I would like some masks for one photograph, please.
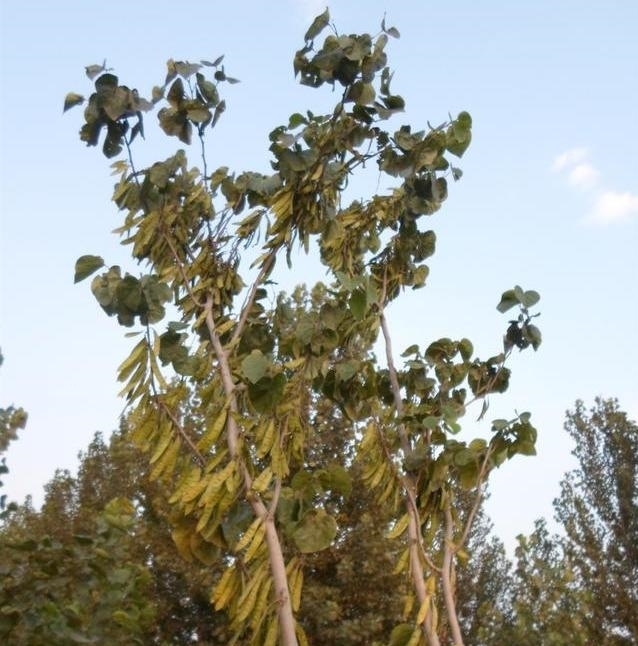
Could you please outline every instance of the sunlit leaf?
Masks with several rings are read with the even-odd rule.
[[[74,106],[82,104],[85,100],[83,96],[79,94],[75,93],[68,93],[65,98],[63,112],[65,112]]]
[[[76,261],[75,268],[74,283],[78,283],[86,278],[105,265],[102,256],[86,255],[81,257]]]
[[[269,360],[264,356],[260,350],[253,350],[250,355],[244,358],[241,365],[242,369],[242,375],[252,383],[256,384],[261,378],[265,376],[269,368],[270,364]]]
[[[330,19],[329,11],[326,7],[326,9],[323,13],[316,17],[314,19],[307,31],[304,37],[305,41],[312,41],[324,28],[328,26]]]
[[[295,530],[293,534],[293,539],[297,547],[301,553],[311,553],[320,551],[329,547],[336,536],[337,526],[335,519],[322,510],[317,511],[319,512],[307,514]]]

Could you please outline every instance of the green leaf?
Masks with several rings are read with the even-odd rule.
[[[365,83],[362,81],[355,81],[350,88],[346,96],[346,102],[354,102],[358,105],[369,105],[373,103],[376,95],[373,85],[370,83]]]
[[[135,510],[131,501],[122,497],[112,499],[107,505],[103,513],[103,517],[109,525],[123,531],[129,529],[134,522],[134,516]]]
[[[409,356],[418,354],[419,350],[419,346],[416,344],[414,344],[410,346],[399,356],[403,357],[407,357]]]
[[[84,255],[77,260],[75,266],[75,270],[74,283],[77,283],[83,280],[104,266],[104,260],[100,256],[88,255]]]
[[[82,95],[72,92],[67,94],[65,98],[63,112],[65,112],[69,109],[75,106],[83,103],[85,99]]]
[[[396,626],[391,633],[389,646],[407,646],[411,639],[415,627],[411,624],[404,623]]]
[[[478,438],[473,440],[469,444],[468,448],[472,451],[476,453],[480,452],[486,449],[487,445],[486,439]]]
[[[291,131],[302,125],[307,125],[308,123],[307,119],[303,115],[299,113],[295,113],[290,116],[289,121],[288,127]]]
[[[350,495],[352,488],[352,478],[344,467],[336,463],[327,465],[326,469],[321,471],[319,477],[322,487],[326,490],[341,494],[346,498]]]
[[[465,130],[469,130],[472,126],[472,119],[470,114],[465,111],[461,111],[457,117],[456,123],[460,127]]]
[[[306,515],[293,533],[293,539],[297,547],[301,553],[311,553],[320,551],[329,547],[337,534],[337,524],[334,518],[326,513],[324,510],[320,510],[315,513],[312,512]]]
[[[351,294],[349,301],[349,306],[353,316],[357,320],[363,320],[367,306],[367,298],[366,291],[360,288],[356,288]]]
[[[223,60],[225,56],[226,55],[221,55],[212,62],[205,60],[201,61],[202,65],[213,67],[216,67],[220,65]]]
[[[497,306],[497,310],[502,313],[506,312],[513,307],[519,304],[519,301],[515,294],[515,290],[511,289],[506,291],[502,294],[500,302]]]
[[[473,353],[473,345],[469,339],[464,338],[459,341],[458,348],[462,358],[465,361],[469,361]]]
[[[226,106],[225,100],[221,100],[216,107],[213,116],[211,127],[214,127],[225,110]]]
[[[184,99],[184,87],[181,78],[177,78],[173,83],[170,88],[167,95],[167,99],[172,106],[176,108],[180,106]]]
[[[311,41],[329,24],[330,17],[328,8],[320,15],[315,17],[311,25],[308,29],[304,37],[306,42]]]
[[[523,293],[522,299],[522,303],[524,307],[528,308],[532,307],[538,303],[540,299],[539,293],[533,290],[528,290]]]
[[[200,69],[202,65],[187,62],[177,61],[175,64],[175,69],[177,73],[185,78],[187,78]]]
[[[523,332],[525,337],[529,342],[532,346],[534,350],[537,350],[540,345],[542,341],[542,337],[541,332],[538,327],[532,324],[528,324],[524,326]]]
[[[256,384],[261,378],[265,376],[270,365],[269,361],[260,350],[253,350],[250,355],[244,358],[241,365],[242,373],[245,378],[253,384]]]
[[[381,28],[384,33],[389,35],[397,39],[400,38],[400,34],[397,28],[393,27],[391,27],[387,28],[385,22],[385,15],[384,17],[381,24]]]
[[[197,72],[196,76],[198,88],[202,96],[208,104],[210,106],[216,106],[219,101],[219,95],[216,86],[205,78],[203,74]]]

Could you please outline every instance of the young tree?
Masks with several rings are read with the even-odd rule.
[[[385,48],[397,31],[382,24],[378,36],[329,34],[319,48],[316,38],[329,24],[328,11],[314,20],[293,63],[302,84],[317,88],[327,83],[342,90],[330,114],[296,113],[270,133],[273,174],[232,173],[225,167],[209,171],[204,139],[226,108],[218,89],[228,78],[220,60],[198,64],[169,60],[167,78],[147,102],[101,65],[86,68],[96,87],[88,101],[79,137],[89,145],[97,145],[104,130],[103,152],[109,158],[127,154],[112,165],[120,177],[112,198],[125,217],[118,231],[147,272],[138,278],[113,265],[92,280],[92,290],[101,307],[125,326],[140,325],[140,340],[119,368],[123,395],[131,406],[132,436],[149,454],[153,477],[166,483],[173,512],[174,538],[180,551],[202,557],[219,554],[226,568],[213,593],[214,608],[227,610],[235,635],[249,634],[254,643],[291,645],[306,641],[303,625],[294,617],[301,607],[304,568],[339,535],[333,504],[349,496],[355,467],[384,510],[385,529],[401,549],[395,571],[409,575],[411,590],[404,608],[405,621],[392,631],[391,644],[441,643],[440,625],[456,644],[463,644],[454,595],[455,562],[470,532],[490,470],[517,453],[533,454],[536,433],[526,413],[493,423],[491,440],[458,441],[459,421],[471,403],[507,389],[510,372],[504,363],[513,348],[538,347],[541,338],[529,310],[539,299],[538,293],[517,288],[504,292],[498,309],[520,308],[520,315],[508,325],[502,352],[484,361],[475,357],[470,340],[442,338],[425,348],[410,345],[401,368],[394,355],[386,310],[405,288],[422,288],[429,272],[425,260],[434,253],[436,235],[421,225],[447,199],[447,177],[458,179],[462,173],[447,158],[464,154],[471,140],[471,117],[465,112],[438,127],[416,132],[405,124],[390,132],[383,125],[404,108],[404,99],[393,92]],[[194,135],[202,145],[201,169],[189,166],[184,150],[144,169],[135,167],[132,143],[143,131],[143,113],[164,102],[158,113],[161,130],[188,145]],[[297,244],[308,252],[313,241],[332,281],[292,295],[272,296],[271,283],[284,258],[289,267]],[[351,430],[354,457],[345,466],[328,459],[309,462],[307,457],[321,406]],[[391,192],[344,204],[343,196],[351,176],[372,163],[399,183]],[[104,267],[102,258],[84,255],[76,264],[76,282]],[[473,503],[464,516],[455,501],[459,488],[473,492]],[[160,334],[156,327],[165,317],[168,302],[180,313]],[[385,348],[385,366],[378,362],[372,350],[379,337]],[[81,95],[66,96],[65,109],[83,102]],[[166,378],[164,366],[181,377],[176,383]]]

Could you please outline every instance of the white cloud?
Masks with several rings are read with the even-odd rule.
[[[602,224],[610,224],[626,220],[633,216],[638,216],[638,194],[628,191],[623,192],[611,190],[600,183],[600,174],[597,168],[588,161],[590,151],[585,147],[575,147],[555,156],[551,167],[554,172],[559,172],[565,177],[568,184],[577,189],[593,191],[589,194],[590,207],[587,221]]]
[[[552,169],[554,172],[558,172],[562,170],[566,167],[575,165],[584,160],[588,157],[588,149],[584,147],[579,147],[568,150],[557,156],[555,158],[552,165]]]
[[[568,180],[570,185],[583,189],[589,189],[594,187],[597,183],[600,174],[590,163],[580,163],[572,168],[568,176]]]
[[[638,194],[627,192],[606,191],[600,194],[596,201],[592,215],[592,219],[601,223],[610,223],[625,220],[634,215],[638,215]]]

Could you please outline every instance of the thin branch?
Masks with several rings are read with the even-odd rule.
[[[231,457],[236,459],[238,450],[239,431],[235,415],[238,411],[236,398],[234,395],[235,387],[228,361],[228,357],[224,349],[216,329],[216,326],[212,312],[213,302],[211,295],[209,294],[204,305],[205,318],[212,346],[218,361],[223,386],[225,394],[229,401],[229,405],[230,413],[227,418],[227,441]]]
[[[481,487],[484,483],[489,461],[493,451],[493,447],[488,446],[477,480],[477,494],[467,519],[461,536],[457,543],[455,550],[456,551],[460,550],[466,542],[483,499],[483,493]]]
[[[177,418],[171,410],[167,407],[165,403],[158,398],[155,398],[161,410],[169,417],[179,434],[186,443],[201,467],[205,466],[205,460],[190,437],[182,426]]]
[[[414,587],[420,607],[426,600],[427,596],[423,566],[421,556],[434,571],[438,570],[425,551],[422,538],[420,521],[415,493],[415,483],[411,477],[406,476],[404,480],[405,502],[409,519],[408,526],[408,536],[410,555],[410,569]],[[394,362],[390,334],[384,310],[387,282],[384,276],[384,282],[379,307],[379,318],[385,345],[387,365],[397,414],[400,421],[403,414],[403,404],[398,377]],[[439,646],[440,643],[432,621],[431,613],[429,613],[422,625],[422,630],[426,635],[431,646]],[[410,443],[403,422],[399,421],[398,425],[398,431],[404,453],[408,454],[410,450]]]
[[[268,508],[268,517],[274,518],[274,517],[280,496],[282,488],[282,482],[281,478],[276,478],[274,491],[272,499]]]
[[[454,523],[451,510],[449,496],[445,502],[444,512],[445,524],[444,553],[441,580],[442,584],[444,601],[447,612],[447,616],[455,646],[464,646],[463,640],[457,613],[451,579],[452,565],[452,558],[455,551],[453,540],[453,535]]]
[[[276,256],[277,250],[273,248],[264,261],[258,275],[253,284],[244,304],[239,320],[231,338],[231,346],[238,340],[242,333],[255,300],[257,291],[261,285],[263,280],[268,276],[274,264]]]
[[[464,406],[467,408],[473,404],[480,399],[484,399],[489,396],[491,388],[494,386],[500,375],[505,367],[505,363],[511,354],[511,350],[504,354],[503,360],[497,370],[493,376],[481,390],[481,392],[468,401]]]
[[[265,533],[278,608],[278,617],[281,634],[281,642],[283,646],[297,646],[294,615],[292,609],[284,558],[280,538],[274,522],[274,515],[264,504],[260,496],[256,495],[247,497],[257,517],[262,518],[265,524]],[[224,391],[229,401],[230,412],[227,418],[227,444],[232,458],[238,459],[239,431],[236,418],[238,410],[235,385],[233,381],[227,354],[218,335],[212,311],[213,304],[212,297],[209,295],[204,306],[205,318],[212,346],[218,361]],[[240,464],[246,491],[251,491],[252,479],[245,464],[241,460]]]
[[[163,236],[170,249],[177,266],[179,272],[182,278],[185,287],[190,297],[196,306],[201,308],[206,306],[198,300],[195,296],[190,285],[190,283],[186,274],[183,264],[171,239],[164,231]]]

